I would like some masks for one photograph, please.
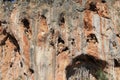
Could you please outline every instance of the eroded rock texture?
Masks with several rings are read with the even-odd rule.
[[[0,80],[120,80],[120,22],[120,0],[4,0],[0,2]]]

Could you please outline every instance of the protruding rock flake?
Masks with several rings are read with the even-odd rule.
[[[120,80],[120,22],[120,0],[0,0],[0,80]]]

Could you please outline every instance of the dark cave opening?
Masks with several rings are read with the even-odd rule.
[[[63,16],[61,19],[60,17],[60,22],[63,23],[65,23],[65,20]]]
[[[120,33],[116,34],[116,36],[120,38],[120,34],[118,34]]]
[[[61,13],[59,17],[59,24],[60,26],[65,23],[64,13]]]
[[[120,67],[120,64],[117,59],[114,59],[114,67]]]
[[[34,71],[32,68],[29,68],[29,70],[33,75]]]
[[[23,64],[20,60],[20,66],[23,67]]]
[[[90,6],[89,10],[94,11],[96,11],[96,3],[92,2],[89,4]]]
[[[60,43],[64,44],[65,43],[63,39],[59,36],[58,39],[58,43]]]
[[[41,15],[41,18],[46,19],[46,16],[45,15]]]
[[[21,22],[23,23],[23,24],[25,28],[29,29],[30,28],[29,24],[30,26],[29,20],[25,18],[24,19],[23,18]]]
[[[67,48],[66,46],[62,51],[62,52],[65,51],[69,50],[68,46]]]
[[[93,41],[98,43],[98,40],[95,34],[92,33],[88,35],[87,38],[86,42],[91,42],[89,41],[95,40]]]
[[[11,68],[13,66],[13,62],[11,62],[10,65]]]
[[[100,71],[104,72],[103,69],[107,66],[107,62],[103,60],[95,58],[96,57],[86,54],[82,54],[78,56],[73,59],[71,64],[66,67],[66,76],[67,80],[69,80],[70,77],[74,76],[77,70],[79,69],[84,68],[89,71],[89,74],[93,75],[97,80],[99,77],[96,73],[96,72],[102,70]]]
[[[106,3],[106,0],[101,0],[102,3]]]

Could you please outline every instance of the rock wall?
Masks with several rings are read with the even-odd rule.
[[[4,0],[0,2],[0,80],[120,80],[120,27],[120,18],[119,20],[120,14],[120,0]]]

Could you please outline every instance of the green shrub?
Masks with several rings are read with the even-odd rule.
[[[100,80],[108,80],[108,79],[104,71],[100,70],[96,72],[97,79]]]

